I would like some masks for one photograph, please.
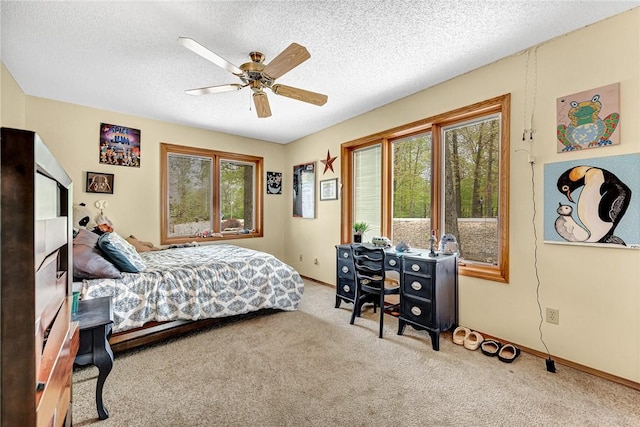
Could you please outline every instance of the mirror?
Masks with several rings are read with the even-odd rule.
[[[315,173],[316,165],[314,161],[309,163],[297,165],[293,167],[293,216],[304,218],[315,218]]]

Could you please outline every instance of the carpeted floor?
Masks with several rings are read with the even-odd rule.
[[[95,403],[96,367],[81,369],[74,372],[73,407],[74,426],[307,426],[514,426],[640,426],[640,392],[563,366],[554,374],[546,372],[544,360],[524,353],[511,365],[451,343],[450,336],[441,337],[440,352],[432,351],[429,334],[407,327],[404,336],[396,336],[397,320],[390,316],[385,317],[385,339],[377,339],[378,317],[368,309],[354,326],[349,325],[350,304],[334,309],[334,289],[306,281],[305,293],[298,311],[259,316],[208,329],[152,346],[116,355],[114,367],[105,384],[104,400],[111,417],[104,421],[98,421]]]

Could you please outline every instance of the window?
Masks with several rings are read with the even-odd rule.
[[[381,204],[381,144],[354,151],[353,158],[355,175],[353,180],[354,186],[354,222],[365,222],[369,225],[369,229],[368,233],[372,235],[381,235],[381,217],[379,208]]]
[[[444,154],[445,184],[442,229],[446,232],[460,237],[459,244],[461,256],[470,261],[492,265],[497,265],[499,259],[497,226],[499,207],[498,183],[499,179],[499,116],[493,115],[470,123],[458,124],[441,129],[445,146]]]
[[[391,141],[393,156],[392,195],[393,203],[391,239],[395,246],[402,241],[409,242],[414,246],[428,248],[428,241],[431,231],[431,180],[432,145],[430,132],[425,132]],[[420,236],[420,240],[415,239]]]
[[[220,160],[220,207],[221,215],[220,232],[230,232],[247,229],[248,230],[254,229],[254,218],[253,214],[254,200],[255,166],[253,163],[238,161]]]
[[[162,203],[161,226],[161,244],[190,242],[194,240],[212,240],[241,238],[262,236],[262,170],[263,158],[167,144],[161,144]]]
[[[428,249],[430,233],[434,230],[438,239],[445,233],[456,235],[460,251],[460,274],[508,283],[508,238],[509,122],[510,98],[509,94],[423,120],[342,145],[343,213],[342,242],[351,242],[351,226],[354,222],[365,221],[372,227],[365,240],[378,235],[388,236],[396,246],[402,240],[415,247]]]

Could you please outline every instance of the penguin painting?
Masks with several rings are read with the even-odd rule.
[[[590,233],[577,223],[572,216],[573,208],[569,205],[563,205],[559,202],[559,207],[555,210],[559,215],[555,222],[555,228],[557,233],[566,240],[572,242],[584,242],[590,237]]]
[[[565,195],[570,202],[575,203],[571,195],[575,190],[583,187],[577,202],[577,212],[579,220],[589,232],[589,236],[584,242],[617,244],[626,246],[625,242],[619,237],[614,235],[615,229],[624,215],[629,205],[632,193],[629,187],[614,174],[604,169],[590,166],[577,166],[565,171],[558,179],[557,184],[558,190]]]

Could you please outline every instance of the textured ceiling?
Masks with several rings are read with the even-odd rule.
[[[297,1],[123,2],[79,2],[1,1],[1,59],[25,94],[280,143],[287,143],[547,40],[640,5],[640,1],[521,1],[507,0],[355,1]],[[312,57],[276,81],[280,83],[328,95],[328,102],[321,107],[278,96],[267,90],[273,116],[259,119],[252,104],[249,89],[194,97],[184,94],[185,89],[240,82],[238,78],[179,45],[178,36],[189,36],[237,66],[249,61],[248,53],[255,50],[265,53],[267,63],[294,41],[306,47]]]

